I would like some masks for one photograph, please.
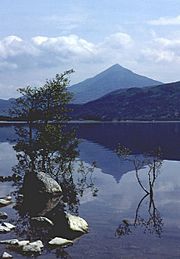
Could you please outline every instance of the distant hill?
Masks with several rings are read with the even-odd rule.
[[[12,102],[15,100],[12,98],[11,98],[7,100],[1,99],[0,100],[0,116],[8,116],[9,114],[9,110],[12,106]]]
[[[74,111],[73,115],[74,119],[111,120],[176,120],[180,120],[180,82],[176,82],[174,83],[165,84],[157,86],[140,88],[132,88],[115,91],[102,97],[97,100],[81,105],[74,106]]]
[[[74,98],[73,103],[85,103],[99,98],[113,91],[120,89],[128,88],[133,87],[137,87],[152,86],[161,84],[162,83],[151,79],[144,76],[139,75],[123,67],[118,64],[116,64],[92,78],[87,79],[84,81],[74,85],[69,88],[70,91],[74,94]]]

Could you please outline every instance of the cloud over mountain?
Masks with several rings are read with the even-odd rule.
[[[153,60],[156,62],[166,62],[170,63],[171,62],[175,62],[179,63],[180,61],[180,38],[175,38],[169,39],[171,38],[156,37],[158,38],[154,38],[151,43],[148,47],[143,49],[142,52],[146,58],[148,58]]]
[[[15,92],[16,88],[29,84],[37,85],[43,83],[46,78],[50,78],[59,72],[73,68],[78,72],[75,75],[75,79],[72,84],[76,83],[101,71],[112,64],[118,63],[133,70],[138,73],[155,78],[160,81],[167,81],[171,77],[171,81],[178,80],[177,75],[179,75],[178,68],[180,61],[180,36],[174,37],[170,34],[168,38],[160,37],[155,32],[146,42],[141,42],[128,33],[120,31],[111,34],[98,41],[92,41],[74,34],[53,37],[40,35],[34,36],[29,39],[20,37],[16,35],[11,35],[0,39],[0,53],[1,91],[2,92],[9,87],[14,90],[8,93],[10,98]],[[169,63],[173,69],[169,70]],[[157,78],[157,71],[159,71]]]
[[[9,36],[4,38],[0,40],[0,70],[7,69],[7,67],[10,69],[23,69],[31,67],[36,67],[57,66],[60,62],[65,63],[72,61],[85,62],[89,62],[92,60],[96,60],[105,54],[105,52],[111,53],[119,49],[126,49],[132,46],[133,41],[129,35],[124,33],[119,32],[106,37],[103,41],[96,44],[73,34],[66,36],[51,37],[43,36],[35,36],[29,40],[25,40],[17,36]]]
[[[179,15],[175,17],[161,17],[157,19],[148,21],[148,24],[157,26],[161,26],[174,25],[180,25],[180,15]]]

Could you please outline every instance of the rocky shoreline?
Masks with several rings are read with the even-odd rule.
[[[29,220],[32,227],[41,231],[50,230],[53,234],[53,230],[59,228],[59,225],[56,220],[48,217],[48,214],[57,206],[59,202],[62,202],[61,198],[63,194],[61,187],[56,181],[49,176],[42,172],[38,173],[24,176],[23,187],[23,193],[19,195],[21,202],[25,201],[27,197],[31,196],[32,201],[40,195],[40,197],[46,197],[47,202],[49,202],[48,209],[44,209],[40,211],[35,215],[30,215]],[[19,253],[25,256],[28,255],[41,255],[45,246],[49,246],[51,249],[59,247],[65,247],[74,244],[77,238],[84,234],[88,232],[88,223],[82,218],[76,215],[73,215],[65,211],[60,215],[63,215],[63,221],[60,216],[59,219],[68,229],[68,231],[75,233],[74,238],[69,239],[62,235],[62,236],[57,235],[54,232],[54,237],[52,234],[48,241],[44,243],[43,240],[20,240],[15,238],[11,239],[5,239],[0,241],[0,245],[5,245],[5,249]],[[10,224],[11,220],[6,212],[0,210],[0,234],[9,233],[7,232],[15,231],[16,225]],[[0,198],[0,205],[1,209],[8,206],[12,204],[16,206],[15,202],[12,197],[8,195],[8,196]],[[1,256],[1,258],[12,258],[13,256],[6,251],[4,251]],[[58,202],[54,203],[53,197]],[[5,180],[10,181],[9,177]],[[30,207],[33,203],[29,203]],[[15,176],[11,178],[12,181]]]

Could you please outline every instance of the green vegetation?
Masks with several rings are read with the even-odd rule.
[[[135,120],[139,120],[154,121],[158,120],[165,121],[180,120],[180,106],[179,102],[180,98],[180,82],[176,82],[157,86],[140,88],[136,88],[122,89],[111,93],[101,98],[91,102],[85,104],[80,106],[74,107],[73,117],[76,119],[82,119],[97,118],[103,121],[114,121]]]
[[[70,70],[60,75],[56,75],[55,79],[51,80],[47,80],[45,85],[39,88],[27,87],[19,90],[22,95],[19,99],[16,100],[16,105],[13,112],[18,118],[24,119],[27,123],[26,125],[17,125],[16,130],[18,136],[18,140],[13,149],[16,151],[17,163],[12,172],[23,180],[18,182],[20,191],[23,185],[23,193],[30,193],[30,203],[32,199],[32,176],[39,172],[43,172],[53,178],[60,184],[63,191],[63,197],[70,210],[77,210],[78,208],[79,196],[83,195],[84,190],[89,188],[95,196],[97,192],[91,180],[91,175],[95,165],[89,166],[84,165],[82,161],[79,160],[78,144],[78,140],[76,136],[76,132],[72,126],[64,122],[68,121],[69,119],[68,113],[69,109],[67,106],[72,97],[67,90],[67,86],[69,82],[68,76],[74,71]],[[78,172],[79,179],[74,180],[73,175],[74,171]],[[28,181],[28,186],[23,184]],[[87,180],[89,175],[90,179]]]
[[[15,104],[12,110],[12,114],[17,118],[26,120],[29,125],[38,120],[40,120],[47,125],[49,121],[54,120],[55,122],[66,121],[68,118],[67,114],[68,112],[67,105],[72,98],[72,94],[67,91],[67,87],[69,83],[69,76],[74,70],[70,70],[61,74],[61,75],[57,74],[55,78],[51,80],[47,80],[44,85],[39,87],[35,87],[27,86],[28,87],[18,89],[21,95],[21,97],[15,100]]]

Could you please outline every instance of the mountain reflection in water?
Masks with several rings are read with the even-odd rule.
[[[179,226],[180,209],[179,205],[180,185],[179,163],[180,153],[180,124],[176,123],[146,124],[127,124],[105,123],[103,124],[76,124],[80,141],[79,148],[79,158],[73,162],[73,181],[67,186],[66,193],[69,193],[69,197],[64,197],[64,202],[52,201],[43,209],[52,220],[63,223],[63,214],[67,208],[74,213],[79,215],[86,219],[90,227],[90,231],[70,247],[50,251],[47,246],[41,258],[87,258],[152,258],[178,258],[180,253],[179,242],[180,238],[179,231]],[[40,237],[46,241],[54,234],[50,231],[40,232],[33,226],[29,224],[29,216],[35,213],[20,201],[17,194],[17,202],[14,208],[8,207],[4,209],[17,224],[16,234],[22,237],[30,230],[28,237],[35,238]],[[10,155],[7,161],[3,157],[3,173],[8,175],[11,166],[17,164],[12,147],[16,142],[12,127],[0,126],[1,140],[0,149]],[[115,151],[120,143],[131,150],[132,154],[128,157],[131,161],[119,157]],[[0,190],[1,197],[10,193],[9,183],[0,183],[5,188]],[[146,154],[161,147],[161,157],[146,156]],[[71,237],[66,228],[61,228],[62,232],[56,232],[57,236],[64,233],[64,237]],[[138,160],[141,165],[138,169],[138,177],[133,162],[134,158]],[[20,255],[13,254],[15,258],[22,258]],[[6,138],[10,139],[13,135],[13,140],[7,142]],[[3,234],[0,239],[8,239]],[[20,187],[14,185],[15,191]],[[14,232],[9,237],[15,237]],[[90,168],[86,172],[85,168]],[[96,167],[93,166],[96,161]]]

